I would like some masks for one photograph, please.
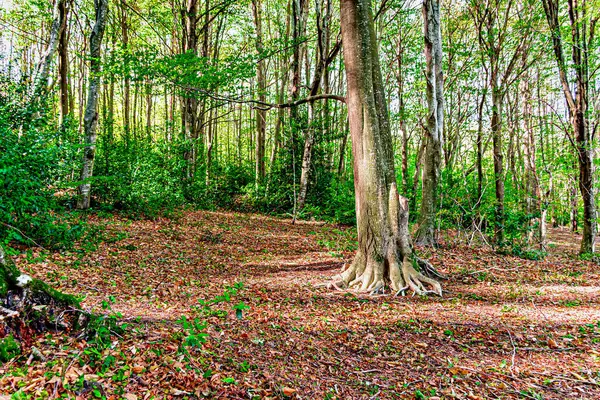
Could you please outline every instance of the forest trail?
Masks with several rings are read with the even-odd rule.
[[[113,350],[107,350],[130,375],[123,382],[113,379],[115,372],[102,375],[88,365],[79,370],[71,362],[78,349],[85,350],[84,341],[62,337],[56,340],[76,350],[54,352],[50,340],[41,338],[36,346],[56,364],[70,369],[62,373],[71,384],[81,375],[97,380],[107,394],[119,388],[142,399],[148,393],[163,396],[189,393],[216,398],[248,398],[248,393],[270,398],[451,398],[526,398],[587,399],[600,398],[600,279],[598,265],[575,257],[579,239],[566,230],[550,230],[549,256],[539,262],[499,255],[485,246],[469,246],[454,232],[444,234],[441,248],[418,250],[450,278],[443,282],[444,298],[392,297],[370,297],[347,292],[333,292],[317,286],[338,272],[352,257],[356,240],[351,229],[315,222],[297,222],[252,214],[192,211],[172,219],[130,220],[114,217],[91,221],[104,241],[88,244],[86,252],[52,253],[40,258],[39,249],[16,260],[22,268],[66,292],[86,294],[85,306],[100,311],[101,303],[114,295],[113,311],[120,312],[131,327]],[[191,306],[219,295],[235,282],[243,282],[244,288],[228,302],[214,306],[229,313],[210,312],[202,317],[207,324],[208,342],[193,356],[195,367],[212,373],[203,375],[187,369],[177,349],[182,341],[181,315],[192,316]],[[26,379],[39,379],[29,392],[56,386],[44,373],[58,368],[34,361]],[[15,389],[23,379],[1,368],[0,388]],[[239,320],[231,306],[242,302],[249,307]]]

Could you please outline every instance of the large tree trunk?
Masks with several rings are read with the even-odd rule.
[[[333,280],[332,286],[356,287],[363,291],[378,293],[388,287],[397,292],[410,288],[418,293],[425,293],[424,283],[431,285],[436,293],[441,294],[441,287],[438,282],[423,275],[415,270],[414,265],[416,259],[413,255],[408,228],[408,209],[406,199],[399,197],[396,184],[391,133],[384,91],[370,1],[366,0],[341,0],[341,22],[347,80],[347,100],[354,161],[354,175],[358,237],[359,247],[352,265]]]
[[[84,151],[83,165],[81,173],[81,181],[83,182],[79,187],[79,193],[80,197],[77,205],[79,209],[88,209],[90,205],[91,186],[90,179],[93,175],[93,169],[96,146],[98,116],[97,107],[99,91],[101,87],[100,76],[101,62],[100,58],[101,54],[101,47],[108,11],[108,0],[95,0],[95,5],[96,21],[90,36],[90,74],[88,90],[88,95],[84,118],[85,144]]]
[[[440,4],[438,0],[424,0],[423,7],[425,47],[427,88],[428,118],[426,129],[427,143],[424,168],[422,200],[416,236],[416,242],[425,245],[436,245],[435,227],[438,198],[438,185],[440,176],[443,141],[444,114],[442,56],[442,47],[440,13]]]

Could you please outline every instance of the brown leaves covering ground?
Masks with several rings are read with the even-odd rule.
[[[120,312],[130,328],[101,357],[115,356],[115,364],[102,374],[100,366],[86,363],[86,341],[58,334],[41,336],[36,344],[48,361],[28,360],[28,353],[0,368],[0,393],[8,394],[20,389],[35,396],[66,394],[83,398],[99,394],[111,398],[141,399],[156,398],[291,398],[314,399],[461,398],[600,399],[600,284],[597,264],[579,260],[575,254],[579,238],[565,231],[552,230],[550,255],[540,262],[500,255],[455,232],[445,234],[441,249],[420,249],[420,253],[450,277],[444,282],[445,298],[371,297],[349,292],[333,292],[317,285],[326,281],[352,258],[353,231],[321,223],[302,222],[298,223],[258,215],[211,212],[188,212],[174,220],[132,221],[116,217],[92,223],[106,227],[98,232],[106,239],[93,251],[49,254],[44,260],[22,256],[16,261],[25,270],[66,292],[86,295],[85,307],[100,311],[101,302],[114,295],[113,311]],[[190,308],[201,299],[211,299],[236,282],[244,282],[245,289],[228,303],[219,306],[229,314],[202,317],[208,324],[209,341],[187,361],[178,350],[183,340],[181,324],[175,322],[183,315],[194,317]],[[237,320],[231,306],[242,301],[251,308]],[[76,382],[85,383],[83,388],[73,389]]]

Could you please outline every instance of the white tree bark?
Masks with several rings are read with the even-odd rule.
[[[79,188],[79,192],[78,209],[88,209],[90,205],[91,186],[90,179],[93,175],[93,169],[96,146],[98,115],[97,109],[98,97],[101,85],[99,74],[101,70],[101,46],[107,18],[108,10],[108,0],[94,0],[95,7],[96,21],[90,36],[90,73],[87,102],[84,117],[84,132],[85,136],[84,141],[85,144],[84,151],[83,163],[80,177],[82,182]]]
[[[63,8],[66,0],[56,0],[53,10],[53,21],[50,30],[48,44],[37,66],[32,86],[30,92],[30,96],[32,101],[38,98],[44,94],[49,86],[49,76],[53,58],[56,52],[61,34],[63,29],[65,29],[65,15],[59,11]]]

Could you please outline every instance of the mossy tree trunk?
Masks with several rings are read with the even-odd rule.
[[[0,244],[0,338],[10,335],[27,344],[34,333],[50,330],[59,331],[68,331],[74,329],[79,325],[80,309],[79,299],[72,295],[64,294],[52,288],[42,281],[34,279],[20,271],[2,246]]]

